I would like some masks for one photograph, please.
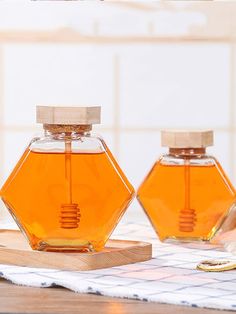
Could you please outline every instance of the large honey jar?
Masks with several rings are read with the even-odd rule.
[[[92,125],[100,123],[100,107],[73,107],[37,106],[37,122],[43,124],[44,132],[41,137],[33,138],[11,174],[1,189],[1,195],[2,199],[17,223],[26,236],[32,248],[37,250],[52,251],[98,251],[102,250],[111,233],[119,221],[133,197],[134,190],[119,166],[102,138],[91,133]]]

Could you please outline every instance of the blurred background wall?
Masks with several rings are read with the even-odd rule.
[[[0,177],[1,185],[7,177],[29,141],[42,128],[35,123],[35,104],[102,105],[102,125],[95,128],[96,132],[101,133],[132,183],[137,187],[161,152],[166,151],[160,147],[160,129],[165,128],[213,128],[215,132],[215,147],[208,150],[217,156],[231,179],[236,183],[236,39],[236,3],[229,2],[195,1],[131,2],[98,2],[36,1],[29,2],[23,1],[1,2],[0,3]],[[135,201],[127,213],[132,218],[142,217],[142,210]],[[1,203],[1,215],[7,217]]]

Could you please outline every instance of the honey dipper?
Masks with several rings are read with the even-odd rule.
[[[67,229],[71,229],[76,228],[79,226],[80,218],[80,211],[78,207],[78,204],[72,202],[72,171],[71,154],[72,150],[71,145],[71,134],[67,134],[65,142],[65,177],[66,187],[67,203],[61,205],[60,220],[61,228]]]
[[[184,160],[185,164],[184,165],[184,171],[185,191],[185,200],[184,209],[180,210],[179,219],[179,230],[182,232],[193,232],[194,230],[195,225],[196,221],[196,215],[195,210],[191,208],[190,199],[190,162],[187,156]]]

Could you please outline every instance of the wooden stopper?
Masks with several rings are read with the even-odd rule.
[[[101,108],[100,106],[88,107],[76,107],[44,106],[36,106],[36,119],[37,123],[47,124],[70,125],[83,125],[100,124],[100,118]]]
[[[161,133],[161,140],[162,146],[166,146],[172,148],[203,148],[214,145],[213,144],[213,131],[211,130],[162,130]]]

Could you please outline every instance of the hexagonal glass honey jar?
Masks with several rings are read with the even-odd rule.
[[[167,240],[171,239],[188,241],[197,240],[207,241],[211,240],[218,231],[222,232],[227,231],[234,227],[236,223],[235,212],[235,204],[236,198],[235,191],[233,187],[218,161],[206,152],[206,147],[213,145],[213,130],[197,130],[193,131],[183,130],[166,130],[161,132],[162,138],[162,146],[169,147],[169,152],[161,156],[154,165],[139,188],[137,197],[161,240]]]
[[[102,138],[91,133],[92,125],[100,122],[100,107],[71,107],[37,106],[37,122],[43,124],[44,136],[33,138],[11,174],[1,189],[1,197],[10,212],[21,229],[28,239],[31,247],[36,250],[49,251],[76,251],[85,252],[102,250],[106,242],[134,196],[134,190],[119,166]]]

